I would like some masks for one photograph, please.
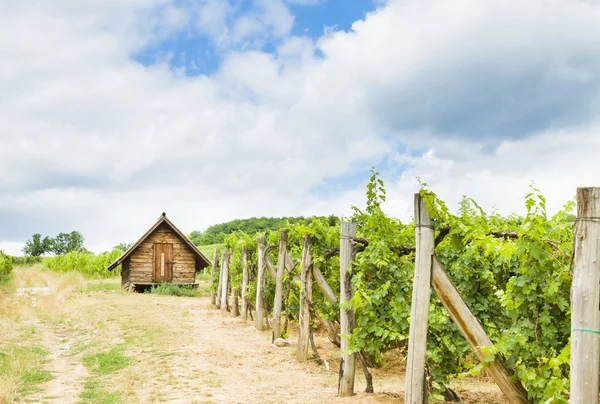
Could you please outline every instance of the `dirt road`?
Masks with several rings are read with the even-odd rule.
[[[54,375],[53,379],[40,385],[40,391],[26,397],[28,402],[59,403],[92,402],[103,403],[144,403],[161,402],[184,403],[266,403],[403,402],[403,373],[400,365],[383,371],[374,370],[375,396],[362,393],[351,399],[336,399],[338,351],[325,337],[318,337],[315,342],[328,366],[318,366],[314,363],[299,364],[294,357],[294,346],[280,348],[271,344],[270,332],[257,332],[251,322],[243,322],[240,318],[224,317],[203,298],[188,298],[142,294],[130,294],[115,290],[86,291],[85,285],[66,286],[70,282],[56,279],[55,275],[47,275],[34,286],[49,287],[50,293],[46,296],[36,296],[28,318],[38,331],[31,337],[49,353],[48,362],[43,366]],[[462,394],[463,402],[503,403],[496,387],[487,383],[477,382],[468,386],[470,392]],[[356,387],[358,393],[366,385],[359,369]],[[18,296],[22,306],[31,305],[32,296]],[[456,389],[461,392],[463,384]]]

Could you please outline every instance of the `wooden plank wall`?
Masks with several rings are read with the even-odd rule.
[[[173,266],[173,283],[195,283],[195,256],[187,245],[186,245],[165,225],[161,225],[130,255],[130,280],[132,283],[145,282],[152,282],[153,270],[153,247],[154,243],[173,243],[173,258],[175,262]]]
[[[123,289],[127,289],[129,288],[130,280],[130,261],[131,260],[127,259],[122,262],[121,274],[122,278],[122,287]]]

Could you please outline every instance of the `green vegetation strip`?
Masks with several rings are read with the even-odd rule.
[[[3,383],[0,389],[0,402],[8,402],[19,401],[24,396],[31,394],[40,390],[38,386],[54,378],[50,372],[43,370],[43,366],[47,362],[48,352],[42,348],[38,347],[22,347],[15,345],[10,345],[0,349],[0,379]],[[6,397],[9,395],[13,397]]]
[[[122,398],[120,392],[109,391],[107,384],[113,379],[109,378],[112,374],[129,366],[131,358],[125,355],[125,351],[129,345],[126,343],[115,346],[110,351],[89,355],[83,358],[83,362],[91,373],[90,377],[84,386],[84,390],[80,397],[84,403],[110,404],[122,402]]]

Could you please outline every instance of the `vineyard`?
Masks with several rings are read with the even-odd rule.
[[[321,363],[313,338],[315,329],[326,330],[332,342],[341,347],[342,357],[338,395],[352,395],[354,390],[354,360],[366,375],[366,392],[374,391],[370,369],[386,366],[384,353],[393,349],[408,353],[407,380],[418,367],[416,357],[408,351],[412,343],[411,318],[424,315],[426,340],[425,381],[414,381],[434,399],[457,400],[457,394],[447,387],[450,378],[496,372],[505,376],[514,395],[510,402],[563,403],[568,402],[571,323],[570,296],[575,215],[575,201],[569,202],[555,215],[547,216],[545,198],[534,188],[525,198],[526,215],[503,216],[496,212],[487,213],[473,200],[464,198],[456,215],[424,184],[419,197],[429,218],[427,223],[403,223],[386,215],[380,205],[387,199],[383,183],[375,171],[367,188],[365,210],[354,207],[352,216],[339,223],[317,218],[308,224],[292,224],[283,229],[251,237],[239,231],[228,236],[219,251],[215,247],[212,270],[212,301],[225,315],[228,311],[254,321],[257,329],[271,328],[273,340],[287,338],[290,321],[297,322],[299,330],[296,353],[298,361],[312,360]],[[449,304],[433,293],[420,308],[414,304],[415,260],[422,265],[414,237],[423,227],[431,234],[431,247],[435,254],[434,289],[441,290],[440,274],[446,274],[449,282],[485,337],[489,337],[489,346],[469,346],[452,312],[443,308]]]

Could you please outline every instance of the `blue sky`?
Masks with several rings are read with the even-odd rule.
[[[411,220],[413,195],[422,179],[453,208],[467,194],[488,210],[495,207],[503,213],[520,212],[531,181],[544,192],[551,212],[571,198],[576,187],[598,183],[600,139],[600,29],[600,4],[568,0],[455,0],[318,1],[300,0],[107,0],[96,2],[57,0],[38,2],[0,0],[0,169],[0,249],[17,254],[32,232],[51,235],[76,229],[85,235],[88,248],[98,252],[138,238],[163,211],[185,232],[243,217],[330,214],[349,215],[351,206],[364,204],[364,187],[373,164],[382,173],[388,194],[385,211],[403,220]]]
[[[208,75],[215,73],[219,68],[226,54],[233,49],[244,49],[248,47],[271,53],[275,52],[283,39],[279,37],[268,37],[261,40],[259,44],[250,44],[246,41],[235,46],[224,48],[218,45],[209,33],[201,29],[193,28],[188,24],[169,37],[150,44],[132,55],[133,59],[147,66],[153,65],[167,60],[169,65],[173,69],[183,69],[186,75],[192,76],[201,74]],[[300,0],[288,4],[289,11],[293,16],[293,24],[290,35],[305,37],[315,40],[322,36],[327,28],[331,29],[349,31],[354,22],[364,18],[367,13],[376,9],[376,2],[372,0],[318,0],[314,2]],[[257,5],[251,0],[239,0],[230,2],[233,9],[227,17],[227,24],[230,28],[236,17],[242,16],[253,11]],[[175,2],[181,5],[189,4],[188,0],[182,0]]]

